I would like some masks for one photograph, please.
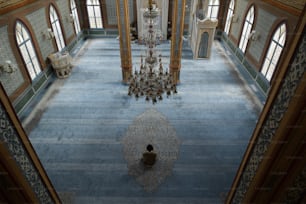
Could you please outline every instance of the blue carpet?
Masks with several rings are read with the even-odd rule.
[[[147,203],[182,203],[186,204],[209,203],[222,203],[229,190],[246,148],[261,109],[260,104],[251,90],[243,81],[221,44],[215,40],[213,46],[211,59],[205,60],[193,60],[190,49],[185,46],[183,53],[180,83],[177,88],[178,94],[155,104],[147,103],[144,98],[136,99],[127,96],[127,86],[121,83],[121,70],[120,65],[119,42],[115,39],[88,39],[74,59],[74,67],[69,78],[62,80],[56,80],[50,87],[41,101],[33,111],[29,119],[35,122],[35,126],[29,134],[30,139],[57,191],[71,196],[70,203],[122,203],[126,204]],[[154,192],[147,192],[128,174],[127,163],[124,158],[121,140],[136,117],[152,108],[163,114],[174,129],[181,142],[178,158],[174,163],[172,174],[166,178]],[[139,64],[143,48],[136,44],[132,44],[133,63]],[[169,56],[170,43],[160,45],[163,56]],[[169,64],[169,57],[164,60],[165,65]]]

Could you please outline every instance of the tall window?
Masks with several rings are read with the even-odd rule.
[[[235,1],[233,0],[231,0],[230,3],[228,10],[226,21],[225,27],[224,30],[227,35],[229,34],[229,32],[231,25],[233,14],[234,13]]]
[[[99,0],[87,0],[87,7],[89,22],[90,28],[103,28],[102,20],[101,9],[100,5]]]
[[[251,32],[253,26],[254,18],[254,6],[252,6],[249,10],[246,17],[244,24],[242,33],[239,44],[239,48],[241,49],[244,54],[245,52],[249,38],[249,36]]]
[[[70,3],[72,16],[73,18],[76,35],[77,34],[82,30],[80,30],[80,26],[78,14],[77,9],[75,2],[75,0],[71,0]]]
[[[269,48],[266,55],[265,60],[262,67],[261,72],[266,78],[269,82],[270,81],[272,77],[281,54],[286,40],[286,27],[285,22],[278,27],[274,33],[273,37],[270,43]]]
[[[41,67],[37,57],[36,52],[34,48],[30,34],[28,30],[23,24],[22,22],[18,21],[17,21],[15,29],[15,36],[17,41],[18,47],[20,51],[25,64],[29,74],[32,80],[41,72]]]
[[[63,49],[65,46],[65,44],[61,28],[59,19],[56,11],[54,7],[51,4],[50,9],[50,20],[52,28],[52,30],[54,34],[57,46],[59,51]]]
[[[219,0],[209,0],[208,7],[207,17],[211,19],[217,19],[218,17],[219,4]]]

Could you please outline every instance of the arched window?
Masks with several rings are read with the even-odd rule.
[[[29,32],[22,22],[18,21],[17,21],[15,29],[15,35],[18,46],[19,49],[29,74],[32,80],[41,72],[41,67],[37,57],[35,49],[33,45],[31,37]]]
[[[254,18],[254,6],[252,6],[249,10],[246,17],[244,24],[243,29],[240,40],[239,44],[239,48],[241,49],[244,54],[245,52],[249,38],[249,36],[251,32],[253,26]]]
[[[234,13],[235,1],[233,0],[231,0],[229,6],[227,15],[226,22],[224,30],[227,35],[229,34],[229,32],[231,25],[233,14]]]
[[[211,19],[217,19],[218,17],[219,4],[219,0],[209,0],[208,6],[207,17]]]
[[[59,51],[61,51],[65,46],[65,44],[61,28],[59,19],[56,11],[54,7],[51,4],[50,9],[50,20],[52,28],[52,30],[54,34],[57,46]]]
[[[77,34],[81,31],[80,26],[78,14],[77,9],[75,2],[75,0],[71,0],[70,3],[72,16],[73,18],[75,30],[76,34]]]
[[[281,54],[286,40],[286,27],[285,22],[278,27],[274,33],[273,37],[270,43],[265,59],[262,67],[261,72],[266,78],[269,82],[270,81],[272,77]]]
[[[100,5],[99,0],[87,0],[87,7],[89,22],[90,28],[103,28],[102,20],[101,9]]]

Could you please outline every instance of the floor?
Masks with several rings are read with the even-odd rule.
[[[233,180],[261,110],[261,103],[254,94],[248,84],[242,79],[229,54],[218,40],[214,42],[211,59],[207,60],[193,60],[191,52],[186,42],[184,46],[180,82],[177,94],[155,104],[146,102],[144,98],[137,99],[127,96],[127,86],[121,83],[121,74],[119,50],[119,43],[116,39],[108,38],[88,39],[77,53],[73,63],[74,67],[69,78],[62,80],[56,80],[47,90],[43,97],[24,123],[25,127],[29,134],[30,139],[55,188],[61,197],[64,203],[71,203],[82,204],[86,203],[163,204],[205,204],[210,203],[214,204],[223,203],[227,193],[230,189]],[[149,118],[152,110],[162,125],[171,126],[176,137],[180,142],[176,149],[178,153],[167,175],[160,182],[155,189],[149,191],[130,174],[123,142],[133,128],[142,128],[141,123],[137,123],[139,117],[146,113]],[[139,45],[132,43],[133,62],[138,66],[143,48]],[[159,46],[165,58],[164,65],[169,64],[169,43],[164,43]],[[152,130],[159,131],[154,122]]]

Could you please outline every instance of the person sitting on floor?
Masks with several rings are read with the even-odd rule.
[[[143,153],[143,155],[142,159],[143,163],[147,166],[149,166],[149,167],[154,165],[156,161],[156,156],[157,156],[155,152],[153,152],[153,146],[150,144],[148,144],[146,150],[147,148],[147,151]]]

